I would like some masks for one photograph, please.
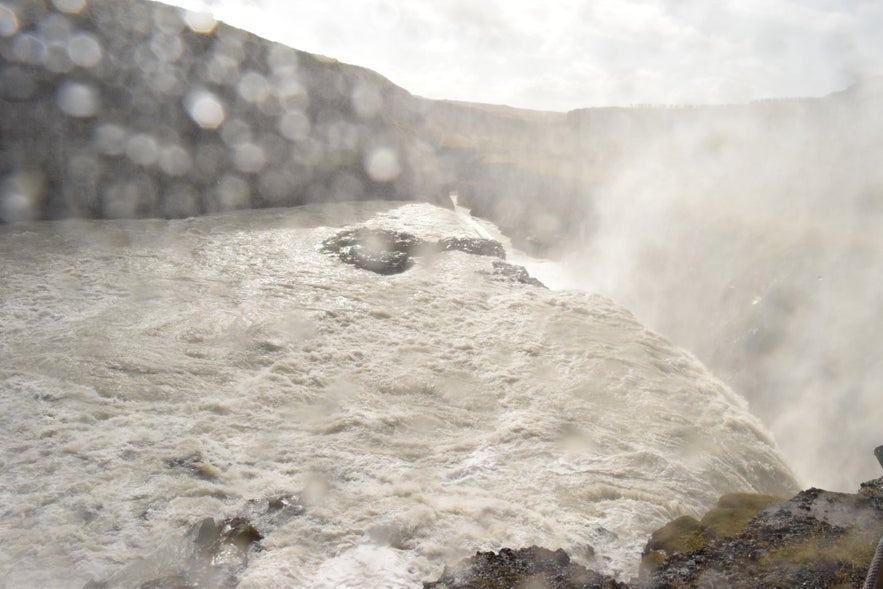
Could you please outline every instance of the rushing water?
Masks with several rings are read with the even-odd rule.
[[[599,296],[492,280],[490,259],[452,251],[425,258],[403,275],[383,276],[352,268],[317,247],[342,227],[359,224],[408,230],[426,238],[476,234],[460,213],[421,204],[370,203],[242,212],[175,221],[68,221],[0,227],[0,423],[5,434],[0,442],[0,585],[8,587],[71,587],[93,579],[111,579],[111,586],[135,587],[174,568],[186,530],[201,518],[241,514],[250,501],[297,494],[306,506],[303,514],[262,530],[264,550],[252,553],[240,587],[416,587],[439,574],[443,566],[478,549],[537,545],[566,549],[581,563],[629,577],[649,532],[672,517],[705,509],[722,493],[734,491],[791,492],[794,480],[747,405],[687,354],[638,324],[626,310]],[[198,454],[203,476],[175,465]],[[482,222],[482,230],[498,236],[496,228]]]

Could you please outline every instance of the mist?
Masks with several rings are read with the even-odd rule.
[[[584,196],[594,204],[594,231],[589,238],[575,241],[574,252],[564,255],[570,283],[611,295],[645,322],[692,352],[748,400],[751,408],[770,428],[783,454],[805,484],[844,491],[879,474],[871,449],[880,443],[879,426],[883,417],[879,392],[883,377],[880,361],[881,291],[883,177],[874,155],[883,130],[879,113],[880,83],[872,80],[826,98],[759,102],[744,106],[673,109],[640,109],[620,113],[618,123],[599,132],[589,124],[582,131],[604,158],[584,187]]]

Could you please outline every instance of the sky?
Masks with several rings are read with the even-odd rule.
[[[587,107],[645,104],[728,104],[767,98],[825,95],[842,89],[863,78],[883,74],[883,2],[876,0],[269,0],[165,0],[191,9],[211,12],[221,20],[290,46],[375,70],[412,93],[431,98],[453,99],[558,111]]]

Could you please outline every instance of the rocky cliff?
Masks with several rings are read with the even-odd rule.
[[[759,495],[738,494],[726,496],[700,520],[687,516],[676,519],[654,533],[647,545],[642,563],[642,576],[627,583],[617,581],[572,562],[567,554],[535,547],[519,550],[504,549],[497,553],[480,553],[448,571],[437,581],[426,583],[425,588],[442,589],[544,587],[556,589],[625,589],[726,588],[730,589],[789,588],[849,588],[862,586],[883,529],[883,482],[883,478],[864,483],[856,494],[834,493],[813,488],[802,492],[788,500]],[[871,579],[871,587],[879,587],[883,580]]]
[[[229,209],[295,205],[315,201],[382,199],[448,201],[440,198],[432,149],[421,141],[412,96],[373,72],[275,44],[207,17],[150,2],[12,0],[0,6],[0,217],[5,221],[77,216],[105,218],[158,216],[179,217]]]

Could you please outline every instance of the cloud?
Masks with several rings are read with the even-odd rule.
[[[374,69],[412,92],[424,96],[509,104],[532,108],[565,110],[579,107],[641,103],[730,103],[770,97],[826,94],[849,85],[859,76],[878,72],[883,54],[883,7],[872,1],[724,0],[718,3],[695,0],[564,0],[553,4],[527,0],[475,2],[468,0],[414,0],[404,3],[387,0],[336,0],[295,4],[282,0],[239,2],[231,0],[178,0],[183,4],[206,6],[226,21],[296,47]]]

